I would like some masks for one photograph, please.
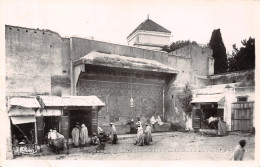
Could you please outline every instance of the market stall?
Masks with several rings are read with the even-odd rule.
[[[36,152],[37,150],[37,132],[35,131],[36,127],[36,124],[35,113],[40,107],[40,106],[36,98],[30,97],[25,98],[23,97],[15,97],[10,100],[10,108],[8,114],[10,118],[11,122],[11,133],[12,137],[13,151],[14,155],[31,154]]]

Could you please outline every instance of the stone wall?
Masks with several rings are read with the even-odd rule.
[[[59,34],[56,33],[49,30],[45,30],[33,29],[18,27],[10,26],[5,26],[6,54],[6,71],[7,91],[7,95],[15,96],[23,94],[25,95],[36,94],[57,94],[57,92],[62,92],[62,88],[67,89],[69,88],[69,71],[66,63],[68,59],[69,54],[64,47],[68,47],[63,41]]]
[[[159,84],[154,84],[153,79],[146,79],[143,81],[138,80],[134,78],[133,79],[126,77],[118,76],[114,76],[96,75],[91,74],[91,75],[80,76],[77,87],[78,96],[96,95],[107,105],[99,111],[99,118],[98,125],[107,125],[111,122],[113,122],[117,125],[124,125],[132,119],[140,118],[142,122],[146,122],[154,115],[163,115],[163,83]],[[130,100],[132,96],[134,103],[134,107],[130,107]]]
[[[179,73],[175,82],[175,85],[182,86],[183,86],[187,83],[196,84],[201,84],[199,83],[201,82],[196,83],[195,80],[194,76],[198,75],[199,76],[207,76],[214,73],[214,60],[212,56],[213,53],[212,50],[207,47],[202,47],[198,45],[194,44],[192,44],[187,46],[171,52],[169,53],[168,64],[170,66],[179,70]]]
[[[170,55],[168,58],[168,65],[172,67],[173,67],[179,71],[179,72],[175,81],[174,80],[174,85],[182,85],[182,86],[186,84],[186,83],[190,83],[192,81],[191,74],[191,59],[183,57]]]
[[[182,108],[182,105],[177,96],[183,89],[183,87],[171,87],[168,91],[165,98],[165,117],[166,121],[172,124],[173,131],[174,130],[182,130],[186,128],[186,121],[185,114]]]
[[[239,71],[235,72],[225,73],[222,74],[209,76],[209,77],[211,81],[212,85],[224,84],[231,83],[235,83],[242,82],[245,84],[242,86],[251,86],[255,85],[255,70],[247,70],[243,71]]]
[[[116,54],[121,56],[125,56],[132,57],[148,59],[155,60],[161,63],[166,64],[167,64],[168,60],[168,56],[167,53],[163,52],[148,50],[143,49],[135,47],[122,45],[115,44],[98,41],[85,39],[81,38],[76,38],[72,37],[71,40],[71,49],[70,51],[72,60],[77,60],[92,51],[96,51],[98,52]]]

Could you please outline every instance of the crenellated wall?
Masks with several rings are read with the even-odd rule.
[[[67,68],[64,62],[63,53],[67,51],[65,48],[63,52],[63,41],[59,34],[56,33],[49,30],[44,30],[24,28],[20,27],[8,26],[8,24],[5,28],[6,58],[6,67],[7,95],[12,96],[20,95],[21,93],[25,95],[38,94],[50,94],[60,92],[64,85],[68,84],[69,76]],[[58,84],[60,88],[56,88]],[[59,85],[64,82],[66,83],[61,85]]]

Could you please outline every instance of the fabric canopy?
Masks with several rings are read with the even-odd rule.
[[[222,104],[222,103],[224,100],[224,95],[220,94],[215,94],[211,95],[199,95],[192,100],[191,103],[217,103]]]
[[[24,117],[11,117],[12,123],[14,124],[18,124],[31,123],[36,122],[36,121],[35,117],[31,116],[28,116]]]

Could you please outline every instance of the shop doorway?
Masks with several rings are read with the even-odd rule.
[[[224,109],[218,109],[214,108],[212,109],[204,109],[202,110],[201,119],[202,123],[201,121],[201,128],[204,129],[217,129],[218,127],[218,121],[213,121],[209,123],[209,119],[212,117],[213,118],[221,118],[223,121]]]
[[[43,117],[44,125],[44,135],[46,139],[46,135],[47,136],[50,129],[53,129],[51,130],[56,129],[58,133],[59,131],[60,133],[60,117],[58,116],[45,116]]]
[[[13,140],[17,140],[15,141],[19,143],[21,142],[24,142],[26,144],[34,144],[35,142],[35,123],[25,123],[23,124],[18,124],[16,125],[12,124],[11,128]]]
[[[218,106],[219,105],[211,103],[213,104],[203,104],[197,105],[200,107],[198,108],[193,108],[192,116],[193,118],[193,128],[198,129],[218,129],[218,118],[222,118],[220,119],[224,120],[224,109],[222,108],[218,108]]]
[[[70,132],[69,136],[71,137],[71,133],[73,128],[75,127],[77,122],[81,125],[80,126],[83,124],[85,124],[88,129],[89,136],[90,135],[92,134],[91,123],[91,111],[89,110],[70,110]]]

